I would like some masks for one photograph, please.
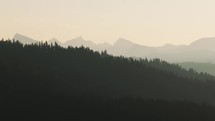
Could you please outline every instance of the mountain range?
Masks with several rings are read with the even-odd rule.
[[[122,55],[126,57],[143,58],[158,58],[171,62],[196,62],[203,63],[207,62],[215,63],[215,38],[204,38],[197,40],[192,43],[188,45],[180,45],[166,44],[162,46],[156,47],[147,46],[134,43],[134,42],[127,40],[123,38],[119,38],[113,45],[106,43],[97,44],[91,41],[87,40],[80,36],[80,37],[67,41],[63,43],[58,40],[55,38],[48,40],[48,43],[52,43],[56,42],[60,45],[64,47],[71,46],[75,47],[79,47],[83,45],[84,47],[88,47],[96,51],[100,51],[107,50],[108,53],[117,56]],[[33,43],[40,42],[29,37],[19,34],[14,35],[14,40],[19,40],[22,44],[27,44]]]

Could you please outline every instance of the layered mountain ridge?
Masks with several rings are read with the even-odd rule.
[[[108,53],[117,56],[122,55],[128,57],[143,58],[147,57],[148,58],[158,58],[171,62],[210,62],[214,63],[215,61],[215,38],[204,38],[197,40],[192,43],[188,45],[180,45],[166,44],[162,46],[156,47],[152,47],[138,44],[120,37],[113,45],[112,45],[108,43],[103,43],[97,44],[91,41],[87,40],[80,36],[80,37],[62,43],[58,40],[55,38],[48,40],[49,43],[53,43],[56,42],[60,45],[64,47],[72,46],[75,47],[79,47],[81,46],[88,47],[96,51],[102,51],[107,50]],[[22,44],[27,44],[33,43],[40,42],[29,37],[20,34],[16,34],[14,37],[15,40],[19,40]]]

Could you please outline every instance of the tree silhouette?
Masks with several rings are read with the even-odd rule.
[[[21,119],[30,120],[126,120],[139,120],[180,121],[185,120],[194,121],[209,121],[215,119],[215,102],[215,80],[213,76],[205,73],[198,73],[191,69],[186,70],[177,65],[168,63],[159,59],[142,59],[126,58],[122,56],[115,56],[108,55],[106,50],[100,53],[84,47],[72,47],[64,48],[55,43],[50,45],[46,42],[40,42],[35,44],[25,45],[17,41],[4,40],[0,41],[0,85],[1,105],[1,110],[5,113],[1,113],[9,120]],[[40,113],[35,117],[30,114]],[[202,105],[203,102],[207,105]]]

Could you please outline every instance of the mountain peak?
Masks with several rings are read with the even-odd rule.
[[[49,40],[57,40],[55,41],[59,40],[57,39],[54,37]]]
[[[73,40],[78,41],[87,41],[81,36],[78,37],[71,40],[75,41]]]
[[[61,44],[61,42],[57,39],[53,37],[53,38],[47,41],[50,43],[55,43],[55,42],[59,44]]]
[[[22,43],[25,44],[30,44],[38,42],[38,41],[28,37],[24,35],[18,34],[20,33],[17,33],[15,34],[13,39],[16,40],[17,40]]]
[[[22,37],[26,38],[30,38],[26,36],[18,33],[16,33],[13,38],[15,39],[18,38]]]
[[[22,35],[18,33],[17,32],[14,36],[14,37],[17,36],[24,36]]]
[[[195,41],[189,45],[190,47],[200,49],[206,49],[215,50],[214,47],[215,49],[215,37],[211,37],[207,38],[202,38],[198,40]]]
[[[91,48],[96,45],[96,44],[91,41],[87,41],[81,36],[78,37],[73,39],[66,42],[65,44],[68,45],[76,47],[79,47],[83,45],[85,47],[90,47]]]
[[[125,46],[129,46],[134,45],[134,43],[128,40],[123,38],[120,38],[114,43],[115,47],[116,45]]]
[[[201,44],[208,44],[215,43],[215,37],[210,37],[208,38],[202,38],[197,40],[190,44],[190,45]]]

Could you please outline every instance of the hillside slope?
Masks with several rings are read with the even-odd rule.
[[[56,114],[69,115],[71,112],[76,111],[75,116],[90,115],[95,118],[92,114],[100,112],[102,117],[106,114],[113,114],[113,118],[115,117],[122,118],[127,113],[131,118],[141,116],[140,114],[144,113],[142,120],[148,113],[153,116],[153,111],[141,111],[142,109],[137,108],[133,109],[137,103],[135,100],[139,98],[142,99],[190,101],[196,103],[204,103],[212,105],[215,105],[215,82],[212,76],[205,74],[199,74],[192,71],[181,71],[178,67],[167,63],[158,59],[152,60],[135,60],[131,58],[118,57],[114,57],[107,54],[105,52],[99,53],[83,47],[77,48],[68,47],[67,49],[63,48],[56,44],[54,45],[48,45],[47,43],[43,43],[28,45],[23,45],[18,42],[4,41],[0,41],[0,71],[1,75],[0,94],[5,97],[0,101],[4,104],[3,108],[8,112],[13,113],[13,111],[18,114],[22,113],[35,112],[44,114],[48,112],[46,115]],[[171,113],[173,109],[177,112],[180,112],[173,105],[168,108],[165,108],[166,113]],[[158,119],[164,119],[173,120],[169,115],[157,113],[154,115],[161,115],[165,117],[158,117]],[[198,75],[195,80],[189,76],[193,74],[205,76],[205,80],[201,80]],[[197,109],[205,108],[198,105],[191,108],[192,112]],[[175,70],[179,70],[179,72],[185,72],[189,75],[177,75]],[[213,114],[208,114],[208,117],[212,117],[214,113],[208,110],[215,110],[208,107],[206,110]],[[158,101],[158,102],[151,105],[169,105],[169,103],[166,104]],[[147,105],[153,102],[147,102],[145,103],[141,101],[140,105]],[[126,97],[130,97],[133,99],[127,99],[121,102],[119,101]],[[176,107],[181,104],[185,107],[190,104],[178,103]],[[114,111],[119,111],[117,116]],[[184,117],[191,117],[183,114]],[[147,118],[152,119],[157,117]],[[156,107],[152,108],[157,110]]]

